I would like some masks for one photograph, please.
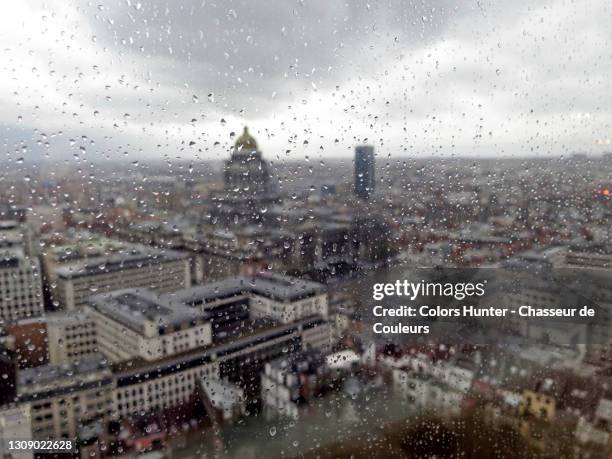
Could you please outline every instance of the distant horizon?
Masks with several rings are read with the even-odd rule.
[[[440,159],[462,161],[492,161],[515,160],[540,160],[547,161],[577,159],[596,160],[608,160],[608,155],[612,155],[612,150],[598,153],[588,152],[576,152],[568,154],[526,155],[490,155],[485,156],[455,155],[447,155],[443,154],[422,156],[397,155],[387,155],[377,152],[374,145],[374,151],[377,165],[383,160],[398,161],[424,161]],[[158,157],[140,158],[136,160],[132,157],[126,158],[111,158],[105,159],[84,157],[81,162],[99,165],[107,165],[112,163],[129,164],[139,163],[146,164],[161,164],[169,162],[176,163],[222,163],[229,159],[231,151],[227,151],[227,157],[221,158]],[[355,156],[329,155],[281,158],[269,158],[265,150],[261,150],[264,159],[271,164],[298,163],[307,163],[315,161],[343,161],[352,162]],[[28,165],[53,165],[58,166],[63,165],[69,168],[79,167],[77,163],[72,164],[65,159],[53,159],[44,157],[31,160],[24,158],[20,158],[18,164],[20,168]],[[16,160],[2,159],[0,165],[15,165]]]

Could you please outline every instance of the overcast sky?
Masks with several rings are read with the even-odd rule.
[[[418,2],[396,0],[376,2],[317,0],[215,1],[205,0],[37,1],[19,0],[5,4],[0,17],[1,66],[0,81],[0,137],[8,158],[32,160],[43,152],[51,158],[180,158],[225,159],[233,131],[239,135],[245,123],[258,140],[264,155],[271,159],[351,155],[355,143],[373,143],[379,155],[559,155],[581,150],[596,153],[611,150],[612,93],[610,85],[612,66],[612,5],[608,0],[566,1],[451,2],[446,0]]]

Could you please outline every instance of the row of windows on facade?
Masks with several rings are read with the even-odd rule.
[[[39,300],[41,296],[34,293],[26,292],[20,295],[15,295],[9,296],[5,294],[0,305],[1,306],[6,307],[10,309],[15,309],[16,305],[15,304],[16,301],[21,301],[21,306],[28,305],[30,301],[35,300]]]
[[[157,391],[161,389],[170,389],[175,385],[183,384],[186,382],[191,382],[199,377],[198,375],[191,373],[187,373],[186,375],[182,375],[177,378],[176,383],[173,379],[169,379],[168,382],[164,381],[154,383],[153,388]],[[144,387],[139,387],[126,391],[122,393],[121,392],[117,393],[117,400],[128,399],[131,397],[136,397],[144,395]],[[207,370],[203,370],[200,372],[200,376],[209,372]],[[186,389],[183,385],[182,390]],[[179,389],[176,389],[177,394]]]
[[[90,403],[86,404],[85,408],[85,412],[89,413],[93,412],[97,412],[101,414],[105,414],[111,404],[110,400],[104,402]],[[41,414],[34,417],[34,418],[37,423],[41,423],[47,421],[52,421],[54,417],[52,412],[45,414]],[[78,414],[83,411],[80,406],[76,405],[71,412]],[[59,413],[60,417],[65,418],[70,414],[65,410],[61,410],[57,413]],[[64,421],[63,424],[67,424]]]

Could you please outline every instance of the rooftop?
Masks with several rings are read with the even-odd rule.
[[[239,151],[243,151],[248,152],[257,151],[258,147],[257,143],[254,137],[248,132],[248,129],[245,125],[241,136],[236,140],[235,145],[235,149]]]
[[[203,318],[202,314],[191,308],[181,304],[171,304],[167,301],[159,298],[155,293],[145,289],[124,289],[108,293],[96,295],[90,298],[89,303],[94,309],[120,323],[126,327],[139,333],[143,334],[147,323],[152,323],[160,329],[179,327],[185,324],[192,324]]]
[[[240,403],[244,400],[244,395],[242,389],[238,386],[226,380],[212,379],[208,377],[202,377],[201,381],[203,389],[211,402],[215,408],[226,410],[232,409],[236,405]]]
[[[2,220],[4,221],[0,221],[0,231],[10,230],[15,229],[19,229],[20,225],[19,221],[13,220]]]
[[[236,353],[243,349],[250,348],[267,342],[272,344],[279,337],[291,337],[297,332],[322,325],[325,321],[317,316],[313,316],[288,324],[273,324],[265,322],[269,325],[260,326],[254,326],[252,330],[228,341],[214,346],[207,346],[195,349],[191,349],[181,354],[177,354],[152,362],[139,358],[114,364],[114,373],[121,379],[120,384],[124,384],[131,379],[140,380],[148,373],[159,374],[173,373],[182,369],[208,362]]]
[[[151,248],[144,248],[140,249],[133,249],[128,253],[122,253],[105,256],[96,257],[73,263],[68,264],[57,269],[57,275],[62,278],[74,278],[91,275],[113,272],[136,267],[141,269],[143,265],[159,264],[158,263],[185,259],[188,255],[172,250],[162,250]]]
[[[48,384],[64,378],[68,378],[76,384],[80,384],[75,376],[84,375],[92,375],[95,373],[109,370],[109,364],[102,355],[67,364],[57,365],[46,365],[20,370],[18,373],[18,387],[23,387],[34,384],[41,385]]]
[[[289,373],[306,373],[311,374],[316,372],[318,368],[322,366],[323,362],[323,357],[320,352],[313,350],[292,353],[269,362],[270,367],[276,370],[283,370]]]
[[[181,290],[170,294],[162,295],[162,298],[185,304],[196,305],[211,302],[226,297],[242,294],[252,293],[279,301],[294,301],[326,292],[325,286],[316,282],[272,273],[267,273],[249,277],[242,276],[229,278],[205,285]]]
[[[82,324],[89,320],[87,315],[83,312],[73,311],[68,312],[66,311],[54,311],[54,312],[45,313],[44,320],[47,324],[62,324],[64,325],[69,324],[71,325],[77,323]],[[39,321],[43,320],[40,318],[32,318]]]
[[[13,269],[19,267],[27,261],[24,251],[22,246],[3,246],[0,242],[0,269]]]

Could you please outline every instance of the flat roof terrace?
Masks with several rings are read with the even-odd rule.
[[[273,273],[266,273],[250,277],[242,276],[229,278],[201,286],[181,290],[173,293],[162,295],[165,300],[191,305],[200,305],[237,295],[252,293],[279,301],[295,301],[324,293],[327,289],[324,285],[316,282]]]
[[[121,271],[127,269],[140,268],[161,263],[187,259],[189,255],[177,251],[169,250],[161,250],[147,249],[132,250],[128,253],[112,254],[113,255],[95,257],[62,266],[56,270],[59,278],[68,279],[109,273]]]
[[[145,332],[147,324],[152,323],[160,330],[182,328],[185,324],[193,326],[205,320],[205,316],[201,313],[194,309],[182,304],[171,304],[167,301],[162,299],[152,292],[146,289],[125,289],[96,295],[89,299],[88,304],[95,310],[130,329],[142,334]]]

